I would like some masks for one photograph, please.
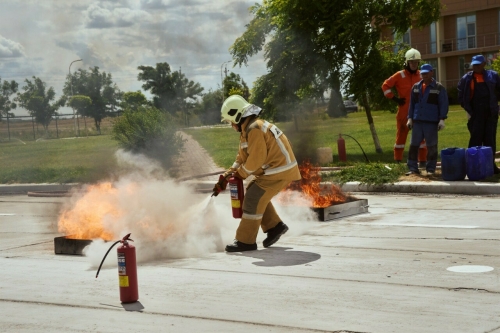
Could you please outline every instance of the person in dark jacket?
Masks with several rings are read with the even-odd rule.
[[[472,64],[473,71],[466,73],[460,80],[457,87],[458,91],[458,99],[462,107],[466,111],[468,120],[467,127],[470,133],[470,138],[468,147],[483,146],[487,146],[491,147],[494,155],[496,151],[496,137],[499,114],[498,99],[496,94],[500,89],[500,78],[497,72],[490,70],[484,70],[486,63],[484,56],[480,55],[472,56]],[[500,173],[500,170],[493,160],[495,174]]]
[[[448,98],[446,89],[438,82],[433,79],[433,67],[429,64],[423,64],[420,69],[422,80],[412,86],[408,115],[407,126],[412,131],[409,154],[407,164],[410,171],[406,174],[419,174],[418,163],[418,151],[421,140],[425,139],[427,146],[427,157],[426,170],[428,175],[434,174],[436,168],[438,152],[437,148],[438,142],[438,131],[444,129],[445,125],[444,121],[447,117],[449,106]]]

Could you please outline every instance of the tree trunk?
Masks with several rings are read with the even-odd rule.
[[[363,105],[365,109],[365,111],[370,128],[370,129],[375,146],[376,152],[378,153],[383,153],[376,131],[372,115],[371,114],[371,110],[369,104],[367,100],[366,95],[363,95],[362,100]]]
[[[101,121],[97,119],[95,119],[96,130],[98,131],[99,135],[101,135],[100,124]]]

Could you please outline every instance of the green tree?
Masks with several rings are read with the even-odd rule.
[[[10,81],[4,80],[2,84],[1,76],[0,79],[0,122],[3,116],[7,116],[8,112],[17,107],[16,103],[10,99],[10,96],[16,93],[18,89],[18,83],[13,80],[9,82]]]
[[[65,104],[64,96],[55,102],[51,103],[55,98],[55,92],[52,86],[46,90],[46,83],[41,80],[40,78],[33,76],[33,82],[25,78],[25,86],[21,87],[24,92],[18,92],[16,99],[21,107],[25,108],[35,120],[35,121],[43,126],[46,133],[47,133],[48,127],[54,115],[59,108]]]
[[[72,107],[74,109],[80,114],[82,114],[85,110],[87,108],[92,104],[92,101],[90,97],[81,95],[76,95],[69,98],[68,106]]]
[[[137,68],[141,71],[138,75],[138,80],[146,82],[142,86],[143,90],[150,91],[153,96],[153,103],[155,107],[166,111],[173,115],[178,112],[186,113],[196,102],[197,97],[201,96],[203,89],[200,84],[189,80],[180,70],[172,72],[169,64],[165,62],[163,63],[157,63],[156,67],[146,66],[140,66]]]
[[[349,95],[353,95],[364,107],[377,152],[382,152],[377,136],[369,103],[369,92],[372,87],[380,87],[383,80],[378,69],[384,58],[377,47],[383,26],[390,25],[396,33],[405,32],[409,27],[418,28],[428,25],[439,18],[441,5],[439,0],[398,0],[390,1],[368,0],[347,1],[341,0],[320,0],[311,2],[304,0],[270,0],[250,8],[254,17],[247,26],[247,30],[237,39],[230,49],[236,64],[242,65],[248,63],[248,58],[264,49],[269,72],[266,81],[271,81],[273,90],[269,91],[273,98],[273,103],[287,105],[288,110],[295,112],[294,108],[302,99],[296,94],[299,90],[314,92],[327,88],[334,92],[339,92],[341,87]],[[340,88],[337,83],[342,83]]]
[[[126,109],[135,110],[139,109],[141,106],[145,106],[150,105],[150,103],[147,99],[145,95],[140,91],[135,91],[137,92],[125,92],[122,96],[120,105],[122,109]]]
[[[249,88],[244,80],[240,76],[240,75],[230,71],[230,74],[224,78],[223,82],[224,92],[224,96],[227,97],[232,95],[237,94],[243,97],[247,100],[249,100],[250,94]]]
[[[200,120],[204,124],[220,124],[221,120],[221,116],[220,112],[223,102],[222,91],[223,90],[219,89],[214,91],[211,90],[207,93],[202,96],[201,100],[194,109],[194,113],[197,114]]]
[[[151,106],[141,106],[136,110],[126,109],[122,116],[118,117],[113,126],[112,133],[112,137],[119,142],[119,145],[126,150],[137,153],[141,153],[151,158],[159,161],[166,170],[172,167],[178,154],[183,150],[184,141],[174,126],[171,115]]]
[[[67,77],[63,90],[68,101],[72,95],[80,95],[87,96],[91,99],[92,103],[79,110],[79,114],[83,116],[93,118],[96,126],[96,130],[101,134],[100,127],[101,121],[109,114],[116,111],[119,104],[120,92],[118,88],[112,79],[112,74],[99,71],[99,67],[96,66],[88,70],[80,69]]]

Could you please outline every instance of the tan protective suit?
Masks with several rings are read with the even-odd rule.
[[[243,204],[243,215],[236,233],[235,239],[243,243],[250,244],[256,243],[259,225],[265,233],[281,221],[270,200],[292,181],[301,179],[297,163],[290,144],[284,133],[274,125],[252,116],[244,120],[241,126],[240,145],[236,160],[232,166],[223,176],[227,176],[236,171],[245,179],[251,175],[255,176],[254,180],[248,185]]]

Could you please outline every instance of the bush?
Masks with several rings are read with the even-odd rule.
[[[160,162],[165,169],[170,169],[173,165],[177,156],[184,150],[184,139],[178,134],[171,115],[167,114],[152,106],[142,106],[133,111],[127,109],[114,123],[112,131],[112,137],[119,142],[119,144],[123,149],[137,153],[141,153]]]

